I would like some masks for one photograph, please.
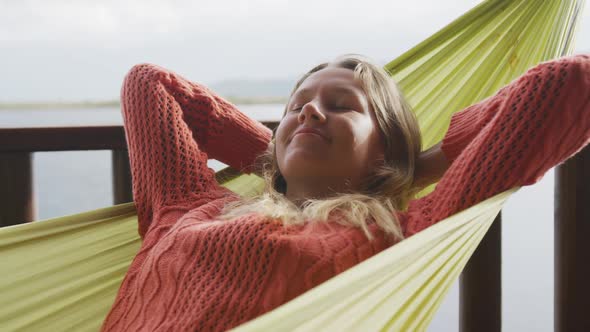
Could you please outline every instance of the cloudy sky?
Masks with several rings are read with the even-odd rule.
[[[125,73],[134,63],[151,62],[171,69],[191,79],[207,84],[229,79],[293,78],[299,76],[314,65],[343,53],[359,53],[367,55],[380,63],[393,59],[477,4],[478,0],[415,0],[411,1],[377,0],[330,0],[326,1],[308,0],[202,0],[196,1],[174,0],[164,1],[142,0],[119,1],[57,0],[52,1],[30,0],[0,0],[0,101],[51,100],[93,100],[118,98],[120,84]],[[590,6],[586,6],[577,42],[577,52],[590,51]]]

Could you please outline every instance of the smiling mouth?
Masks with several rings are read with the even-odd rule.
[[[316,133],[308,132],[299,132],[301,133],[297,133],[292,137],[294,138],[299,136],[304,137],[314,137],[323,140],[327,141],[328,140],[324,137]]]
[[[302,135],[311,135],[316,136],[322,138],[324,138],[320,135],[315,133],[307,132],[301,132],[296,134],[295,135],[295,136]]]

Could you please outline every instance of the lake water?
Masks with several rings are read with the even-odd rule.
[[[503,331],[553,331],[553,191],[554,177],[551,169],[541,181],[532,186],[524,187],[510,198],[503,209],[503,223],[502,227],[503,245],[502,251],[503,303]],[[112,205],[111,162],[110,151],[77,151],[73,152],[34,152],[34,188],[36,196],[37,220],[72,214]],[[41,110],[35,111],[23,110],[16,111],[0,110],[0,127],[78,126],[83,125],[122,125],[122,119],[119,109],[99,108],[93,109]],[[428,331],[458,331],[458,282],[453,286],[436,315]],[[275,120],[281,117],[282,105],[244,105],[239,108],[255,119]],[[212,163],[211,167],[218,169],[220,163]]]
[[[97,125],[123,125],[123,120],[119,108],[93,108],[81,109],[71,108],[73,109],[53,110],[0,110],[0,128],[31,127],[58,126],[74,126]],[[247,115],[255,119],[262,121],[276,121],[280,120],[284,106],[280,104],[264,104],[260,105],[239,105],[239,109]]]

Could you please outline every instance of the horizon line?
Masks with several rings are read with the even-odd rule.
[[[24,101],[12,102],[8,101],[0,102],[0,110],[5,110],[9,109],[13,110],[24,109],[43,109],[66,108],[75,108],[79,107],[94,108],[120,107],[120,99],[109,99],[107,100],[77,100],[65,101],[61,100],[55,101]],[[227,96],[222,98],[224,98],[234,104],[244,104],[248,105],[255,104],[283,104],[287,102],[288,97],[247,97]]]

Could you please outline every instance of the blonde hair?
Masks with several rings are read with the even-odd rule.
[[[384,163],[376,168],[366,180],[364,188],[354,193],[341,193],[333,197],[321,199],[308,199],[299,208],[285,197],[287,183],[280,172],[276,158],[276,148],[263,154],[258,158],[257,165],[266,185],[264,191],[258,196],[229,203],[224,208],[218,218],[230,219],[247,214],[254,213],[274,220],[279,219],[285,227],[310,222],[326,222],[330,220],[342,224],[361,228],[369,239],[374,239],[367,226],[372,220],[386,233],[399,240],[403,239],[403,233],[394,211],[406,210],[408,203],[420,189],[414,186],[414,177],[416,161],[422,147],[421,135],[416,117],[396,84],[386,71],[361,55],[349,54],[337,58],[331,62],[323,63],[310,70],[297,82],[290,95],[289,99],[310,75],[329,66],[353,70],[355,79],[359,80],[367,96],[368,102],[374,111],[380,133],[384,143]],[[287,111],[286,106],[283,117]]]

